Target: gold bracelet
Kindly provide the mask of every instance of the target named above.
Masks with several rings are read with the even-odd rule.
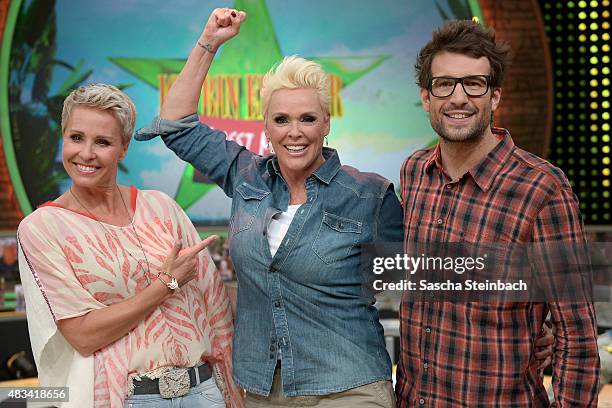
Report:
[[[157,276],[158,279],[167,287],[171,290],[173,291],[179,288],[179,286],[178,282],[174,276],[166,272],[162,271],[160,271]],[[170,277],[172,279],[168,282],[165,282],[161,277],[161,274],[163,274]]]

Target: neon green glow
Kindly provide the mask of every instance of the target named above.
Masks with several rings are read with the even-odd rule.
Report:
[[[0,129],[2,133],[2,138],[6,162],[11,182],[15,191],[18,202],[22,212],[26,215],[32,212],[32,208],[23,185],[17,164],[12,140],[8,102],[9,98],[8,89],[9,61],[14,29],[22,1],[20,0],[13,0],[10,4],[5,27],[0,57],[0,83],[4,85],[0,89]]]
[[[470,9],[472,15],[477,18],[479,22],[484,23],[484,19],[480,5],[478,0],[468,0],[468,2]]]

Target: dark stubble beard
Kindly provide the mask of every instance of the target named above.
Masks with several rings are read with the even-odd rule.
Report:
[[[443,113],[435,116],[430,114],[430,123],[435,132],[445,141],[451,143],[456,143],[473,142],[479,140],[484,136],[485,132],[490,125],[490,110],[489,112],[485,112],[477,117],[478,120],[469,128],[454,128],[455,132],[450,132],[444,124],[443,121]]]

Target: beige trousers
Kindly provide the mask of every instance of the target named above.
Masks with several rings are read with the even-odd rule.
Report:
[[[380,381],[347,390],[337,393],[315,396],[284,397],[282,390],[282,382],[279,369],[275,369],[272,387],[269,397],[265,397],[247,392],[245,402],[247,408],[288,407],[344,408],[395,408],[395,396],[391,381]]]

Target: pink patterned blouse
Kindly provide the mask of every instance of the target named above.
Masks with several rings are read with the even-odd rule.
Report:
[[[201,239],[183,211],[172,199],[158,191],[139,191],[132,186],[131,204],[134,211],[133,224],[138,234],[138,238],[130,225],[120,227],[101,223],[87,215],[63,208],[54,203],[46,203],[23,220],[18,231],[20,247],[37,287],[24,289],[40,291],[55,321],[83,315],[92,310],[123,301],[140,292],[154,280],[175,241],[181,241],[184,249],[195,244]],[[227,406],[242,406],[241,393],[231,379],[231,347],[233,323],[229,300],[223,283],[208,253],[205,249],[200,254],[197,265],[199,276],[182,287],[124,337],[94,353],[93,398],[95,407],[120,407],[130,391],[132,378],[146,374],[152,378],[173,367],[189,367],[206,360],[213,366],[217,383],[226,399]],[[146,261],[138,241],[139,237],[146,256]],[[43,354],[48,347],[43,347],[37,354]],[[37,317],[28,315],[29,320]]]

